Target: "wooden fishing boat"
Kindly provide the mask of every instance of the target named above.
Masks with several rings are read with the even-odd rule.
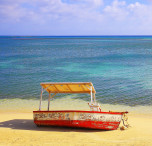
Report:
[[[58,83],[54,82],[51,82],[47,83],[41,83],[42,88],[41,91],[40,101],[39,110],[37,111],[33,111],[34,121],[34,123],[38,126],[61,126],[70,127],[85,128],[98,129],[109,130],[113,130],[117,129],[123,117],[127,112],[114,112],[108,111],[110,112],[105,112],[101,111],[101,107],[100,106],[96,101],[95,95],[96,93],[95,89],[92,83],[90,82],[66,82]],[[64,93],[62,94],[69,93],[67,94],[72,93],[76,94],[81,93],[90,94],[91,96],[91,102],[87,104],[90,106],[90,111],[71,110],[67,110],[53,111],[49,110],[50,106],[50,99],[54,97],[54,96],[59,93]],[[46,90],[49,94],[48,103],[48,108],[45,112],[41,110],[42,99],[42,95]]]

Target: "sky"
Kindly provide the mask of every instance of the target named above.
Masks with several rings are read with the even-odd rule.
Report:
[[[0,35],[47,35],[51,36],[64,35],[152,35],[152,0],[0,0]]]

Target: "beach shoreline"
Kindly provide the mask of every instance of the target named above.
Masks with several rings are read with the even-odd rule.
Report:
[[[35,111],[39,109],[39,99],[19,99],[15,98],[17,99],[0,99],[0,112],[18,112],[27,113],[33,111]],[[76,99],[72,98],[69,96],[62,98],[54,99],[50,101],[50,110],[90,110],[88,103],[89,101],[84,100],[80,99]],[[111,104],[106,104],[102,103],[98,102],[101,106],[101,110],[104,111],[112,111],[123,112],[127,111],[131,114],[137,114],[152,115],[152,106],[148,105],[142,106],[144,105],[132,106],[125,105],[115,104],[117,105]],[[48,99],[46,99],[42,101],[42,110],[47,110],[48,103]]]
[[[152,125],[151,127],[152,119],[152,115],[151,113],[129,112],[128,116],[129,120],[128,121],[131,127],[125,130],[120,130],[120,126],[122,126],[122,122],[120,125],[118,129],[117,130],[109,131],[94,130],[86,129],[82,129],[55,127],[38,127],[34,124],[33,119],[33,111],[29,109],[29,111],[21,111],[13,110],[15,111],[7,110],[9,111],[0,110],[0,131],[1,135],[0,140],[0,146],[7,145],[56,145],[54,146],[63,145],[77,146],[78,145],[82,146],[89,145],[102,145],[111,146],[126,145],[131,146],[129,145],[140,146],[151,146],[152,144]]]

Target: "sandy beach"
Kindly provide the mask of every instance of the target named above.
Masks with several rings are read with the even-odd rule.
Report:
[[[52,145],[56,146],[67,145],[73,146],[97,145],[116,146],[114,145],[121,146],[119,145],[144,146],[151,146],[152,144],[152,125],[151,127],[152,119],[152,114],[143,114],[131,113],[128,115],[129,119],[129,123],[131,126],[129,129],[125,130],[120,130],[120,127],[116,130],[112,131],[102,131],[98,130],[80,129],[67,128],[51,127],[36,127],[36,126],[33,122],[33,116],[32,111],[30,112],[7,112],[1,111],[0,114],[0,146],[13,145],[32,145]]]

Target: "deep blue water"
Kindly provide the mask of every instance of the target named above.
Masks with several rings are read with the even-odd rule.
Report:
[[[26,37],[20,36],[1,36],[0,39],[0,98],[24,98],[28,99],[33,98],[39,98],[40,90],[40,82],[81,82],[81,81],[93,83],[97,92],[96,96],[99,102],[113,104],[122,104],[134,106],[135,105],[152,105],[152,36],[79,36],[63,36],[59,37],[39,36]],[[87,95],[75,95],[76,98],[81,98],[88,101]]]

